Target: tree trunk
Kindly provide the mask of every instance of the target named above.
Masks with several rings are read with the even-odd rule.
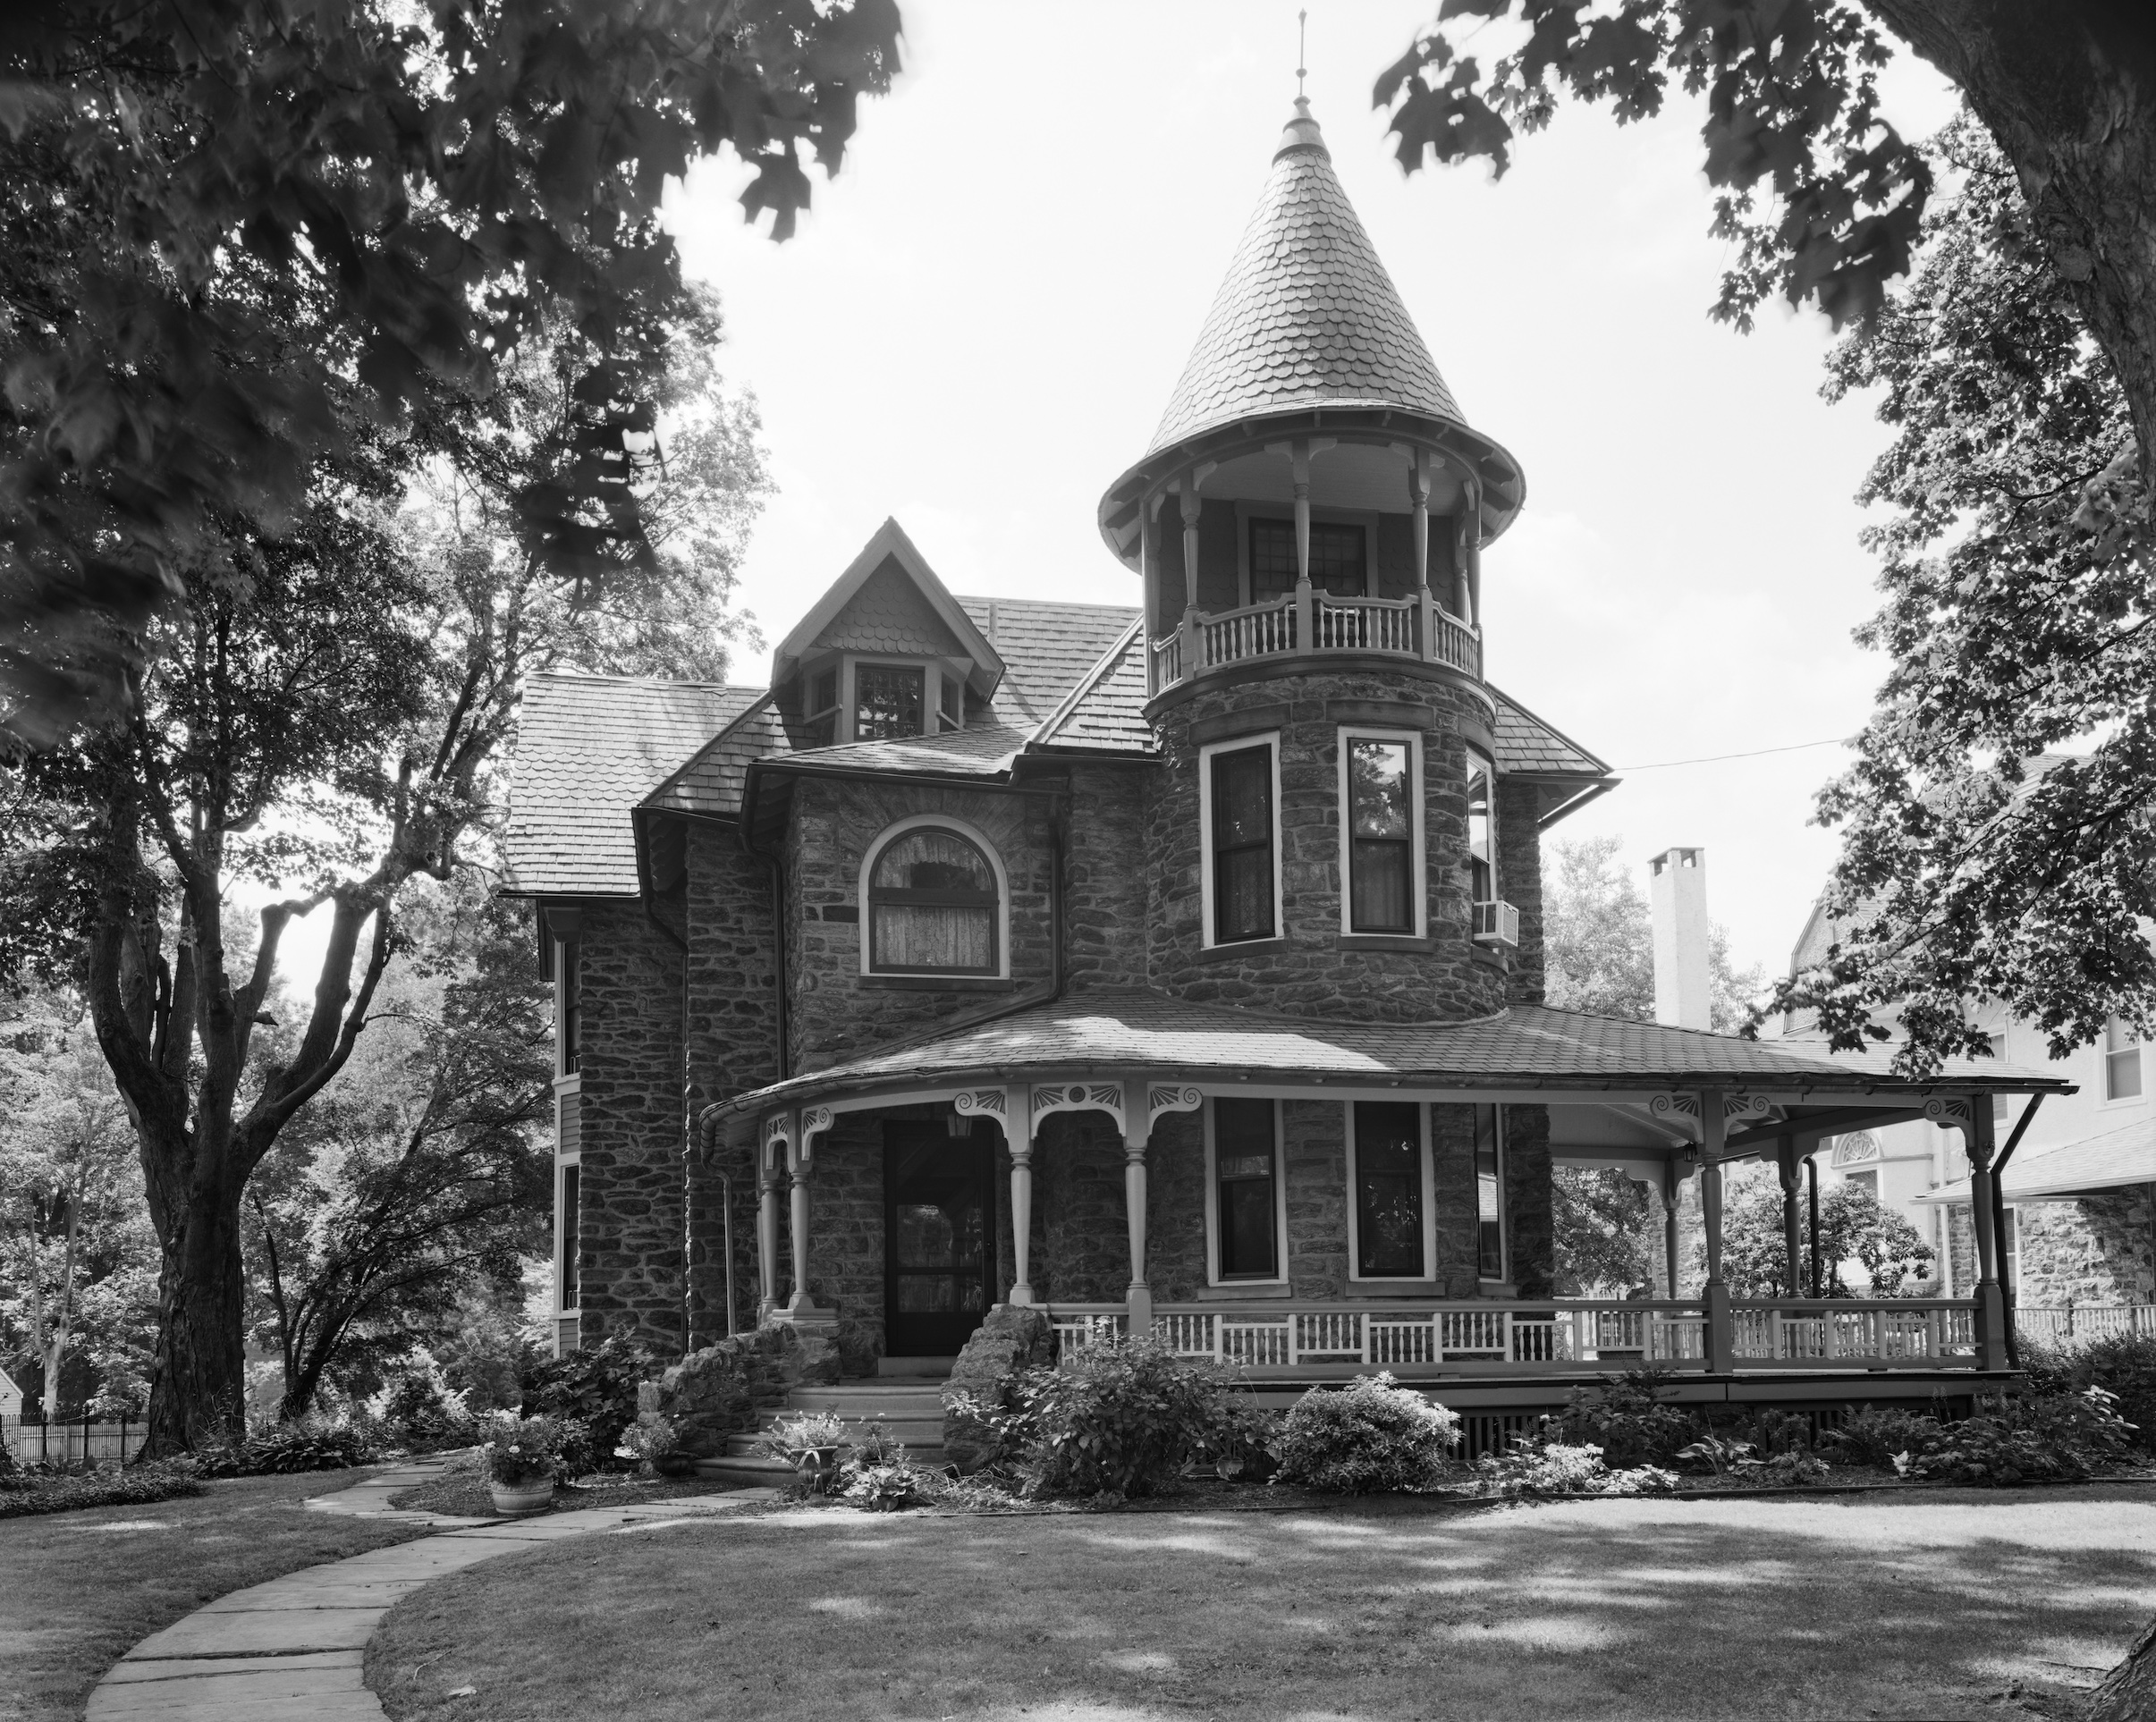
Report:
[[[2123,1660],[2113,1668],[2089,1700],[2084,1722],[2144,1722],[2156,1714],[2156,1622],[2152,1622],[2140,1634]]]
[[[165,1238],[159,1291],[159,1331],[143,1457],[156,1458],[190,1452],[206,1444],[237,1444],[245,1435],[245,1382],[243,1282],[238,1196],[213,1189],[190,1189],[180,1226]]]
[[[2156,468],[2156,34],[2143,7],[2106,0],[1867,0],[1871,11],[1955,83],[2014,165],[2053,263],[2091,332],[2119,375],[2134,424],[2144,485]]]

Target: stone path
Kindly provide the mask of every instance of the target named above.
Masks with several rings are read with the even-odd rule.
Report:
[[[387,1497],[432,1478],[437,1464],[393,1468],[350,1489],[305,1503],[312,1510],[455,1527],[437,1535],[300,1570],[221,1598],[135,1645],[91,1692],[87,1722],[263,1722],[303,1716],[307,1722],[386,1722],[386,1713],[362,1679],[364,1648],[388,1608],[427,1582],[495,1556],[571,1537],[706,1514],[777,1498],[775,1490],[747,1490],[631,1506],[583,1509],[525,1520],[480,1520],[391,1508]]]

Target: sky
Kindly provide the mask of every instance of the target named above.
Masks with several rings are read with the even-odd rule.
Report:
[[[1808,824],[1814,793],[1847,756],[1837,745],[1666,769],[1661,764],[1832,740],[1860,729],[1884,665],[1849,637],[1877,604],[1855,492],[1886,440],[1867,403],[1819,399],[1831,331],[1819,316],[1770,309],[1749,337],[1708,320],[1727,250],[1711,237],[1695,106],[1680,96],[1657,122],[1619,129],[1605,109],[1567,108],[1548,132],[1518,140],[1501,181],[1483,165],[1400,173],[1369,89],[1435,10],[1434,0],[1316,0],[1309,4],[1308,91],[1341,181],[1470,422],[1512,450],[1528,476],[1524,515],[1484,556],[1485,658],[1492,681],[1619,768],[1626,781],[1552,834],[1616,835],[1643,891],[1648,857],[1674,844],[1706,848],[1711,908],[1740,962],[1781,970],[1835,850],[1832,834]],[[737,199],[748,175],[731,156],[698,166],[667,207],[688,271],[718,289],[730,328],[723,369],[758,398],[775,494],[750,543],[738,598],[774,644],[887,517],[895,517],[953,592],[1137,604],[1138,582],[1104,548],[1094,523],[1101,491],[1145,451],[1258,196],[1296,91],[1297,5],[1286,0],[1179,0],[1066,7],[1000,0],[907,0],[904,67],[889,97],[867,102],[844,165],[782,246],[744,223]],[[1930,68],[1906,59],[1889,70],[1887,113],[1909,135],[1928,136],[1952,115],[1953,92]],[[742,652],[733,679],[763,683],[768,653]]]

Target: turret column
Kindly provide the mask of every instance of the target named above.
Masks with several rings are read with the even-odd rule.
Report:
[[[1416,589],[1419,604],[1419,656],[1427,663],[1436,656],[1436,621],[1429,580],[1429,502],[1431,491],[1430,456],[1428,450],[1415,450],[1408,478],[1412,510]]]

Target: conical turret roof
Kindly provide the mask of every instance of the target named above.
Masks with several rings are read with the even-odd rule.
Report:
[[[1389,407],[1465,425],[1465,420],[1341,186],[1306,99],[1298,99],[1262,195],[1148,452],[1254,414],[1306,407]]]

